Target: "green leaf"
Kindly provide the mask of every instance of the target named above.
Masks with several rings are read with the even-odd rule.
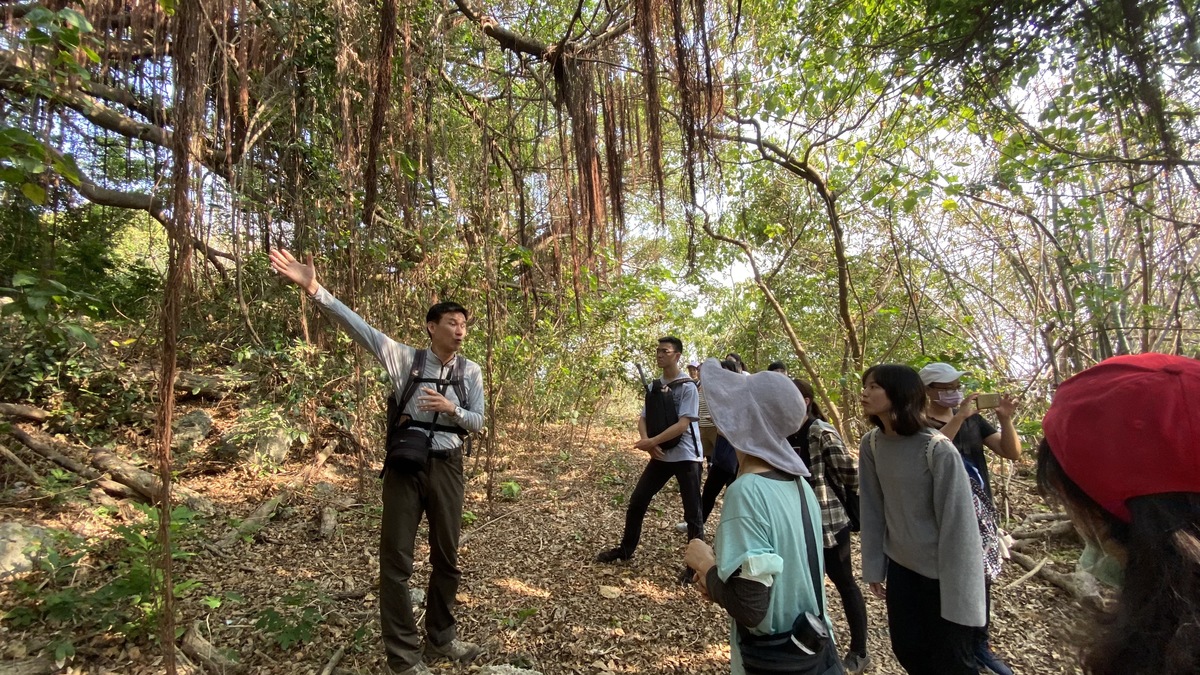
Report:
[[[27,272],[19,271],[14,273],[12,281],[13,286],[18,289],[36,285],[39,280],[37,277]]]
[[[59,11],[59,17],[63,19],[66,23],[82,32],[93,32],[93,27],[84,15],[73,9],[66,8]]]
[[[406,154],[400,154],[398,159],[400,168],[407,178],[411,180],[416,180],[418,176],[418,166],[416,161],[410,156]]]
[[[91,349],[98,349],[98,344],[94,336],[88,331],[79,325],[73,324],[67,324],[64,329],[67,334],[76,340],[85,344]]]
[[[46,194],[45,189],[35,183],[24,183],[21,187],[21,192],[31,201],[39,206],[45,204]]]
[[[946,198],[948,199],[943,200],[942,205],[943,209],[947,211],[952,211],[956,210],[958,206],[956,201],[953,199]]]

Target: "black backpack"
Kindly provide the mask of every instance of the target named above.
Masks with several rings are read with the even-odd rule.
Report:
[[[663,386],[660,380],[656,379],[651,384],[646,381],[643,373],[642,378],[645,389],[645,416],[647,433],[649,437],[656,436],[677,423],[679,419],[674,399],[674,389],[680,386],[689,385],[695,386],[695,381],[688,378],[681,378]],[[658,445],[664,450],[676,447],[682,438],[684,434],[663,442]]]

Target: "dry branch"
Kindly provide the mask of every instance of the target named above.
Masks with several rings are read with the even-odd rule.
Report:
[[[1010,551],[1011,559],[1016,562],[1027,570],[1036,571],[1036,575],[1066,592],[1085,606],[1098,611],[1104,611],[1105,603],[1097,588],[1083,584],[1075,576],[1057,572],[1046,567],[1025,554],[1015,551]]]
[[[1075,532],[1074,526],[1068,520],[1063,522],[1058,522],[1048,527],[1011,531],[1010,536],[1014,539],[1018,540],[1029,539],[1046,539],[1061,536],[1073,535]]]
[[[1066,520],[1068,519],[1068,514],[1061,512],[1057,512],[1053,513],[1037,513],[1029,515],[1025,520],[1028,522],[1040,522]]]
[[[221,548],[228,548],[242,538],[259,530],[272,518],[278,508],[288,498],[288,492],[283,492],[261,505],[237,526],[226,535],[217,545]]]
[[[0,403],[0,415],[20,420],[42,423],[51,417],[49,412],[36,407],[22,404]]]
[[[0,675],[49,675],[59,670],[52,659],[40,656],[9,662],[0,662]]]
[[[198,622],[194,622],[184,635],[181,644],[182,652],[198,663],[211,673],[235,673],[241,671],[241,667],[229,659],[201,635]]]
[[[330,658],[321,671],[319,675],[332,675],[336,667],[344,655],[344,647],[339,647]]]
[[[41,477],[35,472],[10,450],[4,445],[0,443],[0,454],[11,462],[35,484],[40,484],[42,481]]]

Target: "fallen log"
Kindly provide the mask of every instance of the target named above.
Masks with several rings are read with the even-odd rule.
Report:
[[[101,478],[101,473],[71,457],[62,454],[55,448],[56,442],[47,435],[37,432],[31,434],[18,427],[14,426],[8,431],[11,435],[24,445],[48,460],[64,468],[85,478],[94,480]]]
[[[261,505],[236,527],[229,532],[217,545],[221,548],[228,548],[242,538],[259,530],[271,519],[278,508],[288,497],[288,492],[283,492]]]
[[[198,622],[194,622],[184,635],[180,647],[184,653],[210,673],[236,673],[242,670],[241,666],[228,658],[220,651],[204,638],[200,632]]]
[[[50,418],[50,413],[46,411],[36,407],[23,404],[0,403],[0,415],[15,419],[40,423],[45,421]]]
[[[109,451],[101,448],[91,448],[92,465],[107,472],[118,482],[131,488],[145,499],[152,502],[156,500],[161,490],[161,484],[157,476],[140,469]],[[216,514],[216,509],[211,502],[191,489],[175,484],[171,484],[171,496],[173,501],[184,506],[201,515],[210,516]]]
[[[9,433],[28,448],[45,459],[90,481],[116,499],[144,499],[128,486],[106,478],[102,472],[58,451],[55,446],[59,443],[41,432],[29,433],[18,427],[11,427]]]

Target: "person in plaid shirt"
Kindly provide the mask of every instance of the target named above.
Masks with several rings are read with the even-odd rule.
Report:
[[[843,662],[848,673],[863,673],[871,664],[867,651],[867,618],[864,597],[854,577],[851,564],[850,532],[857,531],[857,510],[859,482],[856,460],[848,451],[835,428],[826,421],[815,400],[812,385],[805,380],[793,379],[807,406],[808,414],[803,426],[788,439],[810,472],[809,481],[821,507],[824,544],[825,573],[835,585],[841,597],[851,636],[849,648]],[[843,500],[849,503],[849,510]]]

